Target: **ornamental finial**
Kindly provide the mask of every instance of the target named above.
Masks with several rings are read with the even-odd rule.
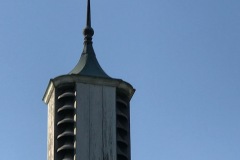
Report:
[[[92,27],[91,26],[91,11],[90,0],[87,0],[87,16],[86,27],[83,31],[83,34],[85,38],[84,39],[84,43],[88,43],[86,44],[92,43],[92,36],[94,35],[94,31]]]

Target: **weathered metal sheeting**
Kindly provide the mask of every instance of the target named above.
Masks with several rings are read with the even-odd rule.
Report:
[[[113,87],[103,86],[88,84],[78,83],[76,89],[76,124],[76,159],[89,159],[87,160],[94,159],[103,160],[108,159],[115,160],[117,159],[116,154],[116,105],[116,89]]]

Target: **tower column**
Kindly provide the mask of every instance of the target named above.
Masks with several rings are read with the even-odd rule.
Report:
[[[51,80],[44,96],[44,101],[48,106],[48,160],[99,160],[130,160],[130,110],[129,103],[132,96],[135,91],[130,84],[119,79],[114,79],[98,78],[89,76],[69,75],[63,75],[55,78]]]

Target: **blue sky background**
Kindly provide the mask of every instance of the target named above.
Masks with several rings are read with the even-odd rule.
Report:
[[[123,0],[119,1],[105,0],[92,0],[92,25],[95,31],[94,40],[94,48],[102,68],[111,76],[115,78],[121,78],[129,82],[136,88],[136,92],[131,102],[131,126],[132,160],[240,160],[240,0],[234,0]],[[76,64],[82,51],[83,41],[82,30],[85,26],[86,8],[86,0],[0,0],[0,63],[1,83],[0,88],[1,106],[0,119],[1,123],[0,140],[1,159],[8,160],[45,160],[47,153],[47,107],[41,100],[47,86],[49,79],[69,72]]]

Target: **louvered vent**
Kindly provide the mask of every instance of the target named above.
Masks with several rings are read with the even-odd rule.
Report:
[[[116,112],[117,110],[117,160],[130,160],[130,126],[129,121],[130,123],[129,114],[129,107],[128,102],[127,102],[119,97],[117,99]]]
[[[59,95],[57,98],[58,104],[57,112],[56,113],[58,118],[57,119],[57,142],[56,144],[57,156],[59,160],[73,160],[74,158],[74,143],[75,139],[74,132],[75,122],[74,118],[75,112],[74,104],[75,100],[75,93],[74,89],[63,90]]]

